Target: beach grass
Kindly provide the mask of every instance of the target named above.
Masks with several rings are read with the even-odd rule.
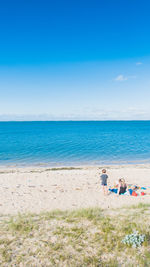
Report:
[[[138,206],[128,207],[124,207],[120,209],[114,209],[110,211],[106,211],[98,208],[92,208],[69,211],[56,211],[37,214],[28,214],[13,216],[1,216],[0,223],[0,266],[77,266],[146,266],[150,266],[150,204],[139,204]],[[122,239],[128,234],[132,233],[135,229],[146,236],[145,240],[141,247],[133,248],[122,243]]]

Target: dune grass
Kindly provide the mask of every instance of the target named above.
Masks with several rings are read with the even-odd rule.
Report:
[[[121,209],[114,210],[110,214],[98,208],[93,208],[70,211],[61,211],[57,210],[52,212],[42,213],[38,215],[34,214],[30,214],[14,216],[1,216],[0,225],[0,266],[67,266],[114,266],[142,266],[146,267],[150,266],[150,205],[145,205],[141,204],[130,208],[125,207]],[[121,242],[125,235],[133,232],[135,230],[147,236],[141,248],[134,248],[126,246]]]

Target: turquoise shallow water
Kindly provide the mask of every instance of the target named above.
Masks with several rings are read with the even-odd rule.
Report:
[[[60,165],[82,165],[124,163],[137,163],[150,162],[150,121],[108,121],[102,122],[98,121],[94,122],[90,121],[83,122],[78,122],[0,122],[0,165],[27,165],[46,164],[51,166]]]

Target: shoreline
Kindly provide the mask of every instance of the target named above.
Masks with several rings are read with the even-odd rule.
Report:
[[[96,164],[74,165],[58,165],[44,165],[40,164],[34,165],[9,165],[11,166],[0,165],[0,174],[1,172],[1,171],[6,170],[6,172],[9,170],[15,172],[19,171],[20,170],[41,170],[45,171],[54,170],[69,170],[88,169],[99,169],[101,170],[103,168],[111,169],[126,168],[135,168],[133,167],[140,168],[150,168],[150,162],[148,163],[127,163],[121,164],[123,163],[109,164]]]
[[[62,167],[67,168],[72,167],[76,168],[81,167],[79,168],[93,167],[106,166],[110,167],[115,166],[134,166],[139,165],[137,166],[144,165],[150,165],[150,159],[144,159],[142,160],[137,160],[121,161],[123,160],[105,161],[82,162],[78,163],[80,162],[60,163],[61,162],[50,163],[46,162],[28,163],[17,163],[13,162],[8,164],[4,164],[0,163],[0,169],[5,168],[64,168]]]

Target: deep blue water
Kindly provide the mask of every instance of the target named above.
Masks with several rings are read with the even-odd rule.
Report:
[[[0,122],[0,165],[23,165],[46,164],[51,166],[58,165],[71,165],[94,164],[100,164],[127,163],[135,163],[150,162],[150,121],[108,121],[102,122],[98,121],[80,122]]]

